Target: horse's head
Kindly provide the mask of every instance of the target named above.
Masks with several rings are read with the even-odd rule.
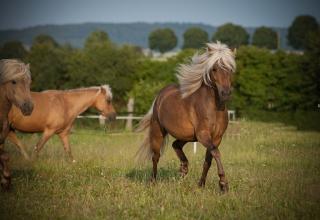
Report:
[[[213,65],[215,66],[213,67],[210,75],[210,78],[213,84],[213,86],[218,92],[219,96],[222,101],[226,101],[230,99],[232,88],[231,84],[232,80],[232,72],[229,70],[222,68],[217,65]]]
[[[33,104],[30,93],[30,88],[31,80],[29,64],[26,65],[19,61],[15,60],[1,60],[0,67],[1,74],[0,81],[2,82],[4,91],[5,91],[7,99],[12,103],[19,108],[24,115],[30,115],[33,110]]]
[[[210,87],[212,87],[217,90],[221,101],[225,101],[230,98],[231,90],[231,83],[232,73],[236,70],[235,56],[235,52],[228,48],[227,45],[221,43],[218,41],[215,43],[208,43],[207,47],[205,52],[200,54],[196,53],[192,58],[190,63],[179,65],[178,72],[177,76],[179,81],[180,86],[180,90],[182,94],[182,98],[185,98],[195,92],[203,85]]]
[[[234,59],[236,51],[230,49],[225,45],[219,43],[217,44],[208,44],[208,49],[207,53],[209,54],[208,71],[207,77],[210,79],[205,83],[211,86],[218,91],[218,94],[221,101],[226,101],[230,99],[232,88],[231,84],[233,72],[235,71],[235,59]]]
[[[111,89],[108,84],[103,86],[101,86],[101,91],[98,96],[94,104],[95,108],[104,116],[108,119],[111,120],[115,120],[116,118],[116,113],[114,108],[112,104],[112,94]]]

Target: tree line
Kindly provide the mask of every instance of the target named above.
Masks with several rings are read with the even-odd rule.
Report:
[[[158,61],[145,56],[140,48],[132,45],[117,45],[111,41],[107,33],[102,31],[95,31],[88,36],[85,42],[84,47],[80,49],[74,48],[69,45],[60,45],[51,37],[47,35],[40,35],[35,38],[30,49],[26,51],[21,42],[9,42],[3,45],[0,50],[0,58],[19,58],[31,64],[31,69],[33,81],[31,90],[38,91],[50,89],[68,89],[106,84],[110,84],[113,90],[115,107],[120,112],[126,112],[126,103],[129,97],[135,97],[135,113],[140,116],[147,111],[159,90],[164,86],[171,83],[178,83],[175,76],[178,65],[187,61],[196,52],[198,47],[205,42],[198,39],[207,37],[206,32],[198,31],[196,41],[186,41],[183,49],[175,56],[163,61]],[[260,48],[254,45],[239,45],[237,52],[237,70],[233,77],[234,90],[232,99],[228,107],[237,110],[238,115],[261,118],[272,113],[289,112],[293,113],[299,111],[305,112],[312,117],[311,122],[319,127],[319,123],[313,117],[314,111],[319,117],[320,91],[320,33],[319,27],[307,34],[303,41],[296,44],[303,45],[304,54],[290,53],[280,50],[271,50],[267,47]],[[192,38],[194,29],[186,30],[185,36]],[[257,114],[261,111],[269,114]]]
[[[189,28],[183,35],[184,42],[182,47],[183,49],[190,48],[198,49],[205,46],[205,43],[209,41],[216,41],[218,40],[225,43],[231,47],[236,48],[242,45],[248,45],[250,36],[242,26],[231,23],[227,23],[219,27],[210,40],[208,33],[199,27]],[[305,44],[307,38],[310,33],[318,29],[319,25],[314,17],[307,15],[297,16],[288,29],[288,34],[287,38],[290,46],[297,50],[305,49],[306,45]],[[164,28],[162,29],[157,29],[151,32],[149,36],[149,47],[154,50],[158,50],[162,53],[174,49],[177,45],[177,38],[173,30],[169,28]],[[270,49],[279,49],[280,40],[277,32],[268,27],[263,26],[256,29],[252,37],[252,45],[259,47]]]

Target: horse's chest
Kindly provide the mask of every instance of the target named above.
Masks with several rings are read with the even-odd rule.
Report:
[[[214,121],[211,122],[211,131],[212,137],[217,138],[221,138],[226,130],[228,124],[228,120],[226,116],[224,115],[219,116],[221,117],[216,117]]]

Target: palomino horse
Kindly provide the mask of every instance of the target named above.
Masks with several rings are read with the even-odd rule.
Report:
[[[9,155],[3,150],[3,146],[6,138],[9,132],[8,114],[10,110],[13,105],[20,109],[18,111],[25,115],[30,115],[33,109],[33,105],[30,94],[30,87],[31,79],[29,67],[29,64],[27,65],[17,60],[11,59],[4,59],[0,61],[0,165],[2,172],[0,175],[1,186],[5,189],[8,189],[10,185],[10,172],[8,166]]]
[[[96,108],[101,114],[111,120],[115,119],[116,114],[112,104],[112,93],[110,87],[107,85],[97,87],[93,87],[69,90],[61,91],[55,90],[51,90],[40,92],[31,92],[31,96],[34,102],[34,110],[31,115],[27,117],[23,116],[17,108],[12,108],[9,114],[9,121],[12,129],[7,138],[13,143],[19,147],[24,156],[28,158],[23,146],[17,137],[14,131],[15,130],[32,133],[43,132],[42,138],[38,142],[34,150],[37,157],[39,152],[47,141],[51,137],[55,134],[59,136],[63,144],[65,151],[73,162],[74,162],[69,143],[69,136],[73,123],[77,116],[85,111],[90,107]]]
[[[177,139],[173,142],[172,146],[181,162],[180,171],[182,176],[186,175],[188,171],[188,160],[182,149],[187,142],[193,142],[198,141],[206,147],[206,153],[202,176],[199,182],[199,186],[204,186],[207,174],[213,158],[215,159],[220,179],[219,184],[222,191],[228,191],[228,185],[220,158],[220,153],[218,148],[228,124],[228,120],[227,109],[225,103],[229,98],[231,94],[231,77],[236,68],[235,59],[235,54],[225,45],[219,42],[207,44],[206,52],[200,54],[195,54],[190,63],[181,65],[178,71],[178,75],[179,85],[170,85],[162,89],[156,98],[151,108],[142,120],[138,129],[140,131],[147,129],[146,136],[137,154],[137,159],[152,159],[153,163],[153,167],[152,180],[155,181],[157,174],[157,165],[162,151],[165,145],[165,137],[170,134]]]

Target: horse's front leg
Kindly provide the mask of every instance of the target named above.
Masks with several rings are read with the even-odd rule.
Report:
[[[212,160],[212,155],[209,149],[206,150],[205,161],[203,165],[203,169],[201,177],[198,183],[199,187],[204,187],[205,185],[206,180],[207,176],[207,174],[211,166]]]
[[[227,178],[226,180],[225,174],[221,160],[221,155],[219,150],[218,147],[214,147],[211,149],[211,153],[216,162],[217,165],[218,175],[220,179],[219,182],[219,184],[221,191],[226,192],[229,190],[228,183]]]
[[[200,131],[197,133],[197,137],[198,141],[204,145],[207,148],[205,160],[203,167],[203,170],[201,178],[199,182],[199,186],[203,187],[205,184],[208,171],[210,169],[212,158],[214,158],[216,162],[217,166],[218,173],[219,179],[219,184],[220,188],[223,192],[227,192],[228,190],[228,183],[226,179],[224,170],[222,165],[220,152],[218,148],[219,145],[221,141],[221,138],[214,140],[213,139],[207,129]]]
[[[1,186],[4,190],[8,190],[10,188],[11,180],[11,176],[8,164],[9,162],[9,157],[8,153],[7,153],[1,148],[0,149],[0,164],[2,171],[1,175],[0,173],[0,178]],[[3,144],[0,144],[0,148],[1,147]]]

